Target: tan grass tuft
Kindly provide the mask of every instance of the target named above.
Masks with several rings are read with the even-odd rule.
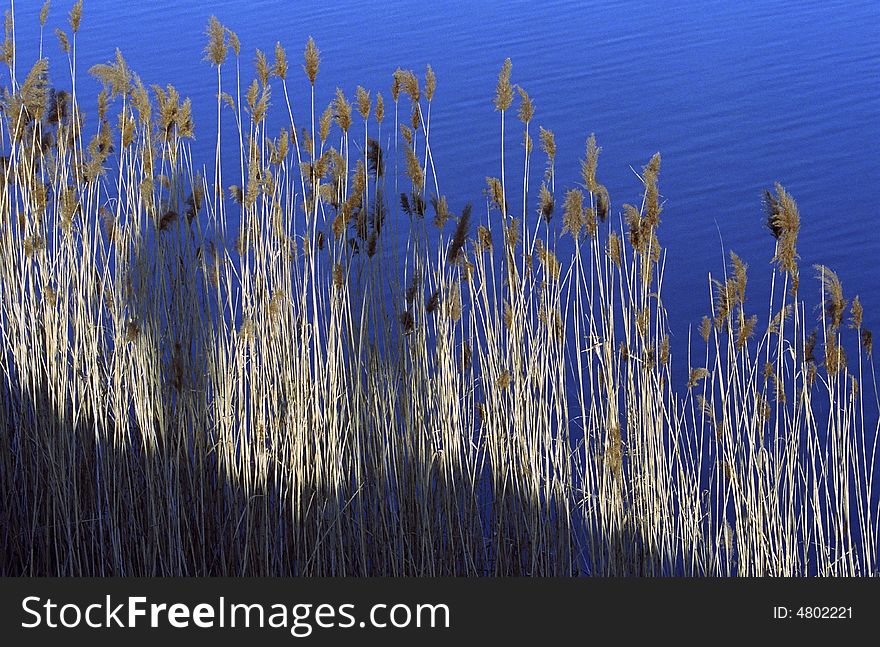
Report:
[[[216,17],[212,15],[209,19],[209,21],[206,31],[208,38],[208,42],[205,48],[205,60],[216,66],[222,65],[227,55],[228,42],[227,39],[227,32]]]
[[[305,62],[303,68],[312,86],[314,86],[316,78],[318,73],[320,60],[320,53],[315,44],[314,40],[310,35],[304,53],[304,60]]]
[[[582,192],[578,189],[570,189],[566,193],[563,209],[563,233],[569,232],[575,240],[580,240],[582,231],[585,223],[584,212],[584,197]]]
[[[586,155],[585,159],[581,160],[581,176],[587,190],[594,193],[598,189],[598,184],[596,180],[596,173],[599,153],[602,151],[596,144],[595,134],[591,134],[588,139],[586,145]]]
[[[436,89],[436,76],[431,66],[429,64],[427,67],[425,79],[425,95],[428,101],[432,102]]]
[[[499,74],[496,89],[496,95],[494,101],[496,111],[506,111],[511,105],[513,98],[513,87],[510,81],[512,66],[510,58],[507,58],[503,64]]]
[[[272,69],[272,74],[282,80],[286,80],[288,70],[289,66],[286,53],[280,42],[276,42],[274,52],[274,61]]]
[[[370,93],[358,84],[356,91],[356,101],[358,112],[365,121],[369,118],[372,108],[370,96]]]
[[[527,125],[531,122],[535,111],[533,102],[526,91],[522,87],[517,86],[517,90],[520,96],[520,104],[518,110],[518,117],[521,122]]]
[[[818,273],[817,278],[821,281],[825,300],[825,313],[830,324],[833,330],[838,330],[842,322],[846,307],[848,303],[844,297],[841,281],[836,273],[824,265],[815,265],[814,268]]]
[[[82,0],[77,0],[71,9],[68,16],[69,20],[69,24],[73,33],[76,34],[79,30],[82,18],[82,10],[83,4]]]
[[[696,368],[692,368],[690,371],[688,380],[687,384],[687,388],[690,389],[697,385],[700,381],[704,379],[710,375],[709,371],[706,368],[700,367]]]

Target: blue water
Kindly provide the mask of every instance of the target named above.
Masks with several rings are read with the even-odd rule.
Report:
[[[270,54],[277,40],[288,50],[294,116],[304,125],[308,108],[308,85],[298,66],[307,36],[313,35],[323,56],[316,92],[319,111],[339,86],[351,97],[357,84],[390,97],[391,74],[398,66],[422,73],[429,62],[439,78],[431,122],[432,149],[441,187],[454,211],[470,200],[481,205],[485,175],[499,175],[499,118],[492,105],[497,74],[505,56],[513,60],[513,81],[528,90],[536,105],[535,123],[555,131],[558,150],[557,189],[570,188],[580,181],[578,161],[591,131],[603,148],[598,177],[610,189],[615,213],[624,202],[638,201],[640,184],[630,167],[638,171],[657,150],[663,155],[660,186],[665,205],[660,236],[668,251],[664,295],[678,343],[709,308],[707,272],[720,273],[725,249],[733,249],[751,265],[749,305],[754,312],[766,313],[773,240],[763,225],[760,191],[779,180],[798,201],[802,218],[800,246],[803,294],[815,304],[819,291],[810,266],[821,262],[838,271],[848,296],[861,294],[867,327],[880,328],[878,201],[880,170],[880,4],[876,0],[835,2],[523,2],[491,3],[226,1],[207,3],[153,1],[140,4],[87,0],[78,43],[79,91],[96,94],[100,84],[85,73],[90,65],[111,60],[117,46],[146,83],[172,83],[194,102],[197,139],[193,148],[197,163],[211,169],[216,106],[214,69],[202,60],[207,18],[213,13],[240,36],[248,83],[254,47]],[[20,75],[36,57],[39,38],[37,15],[41,2],[15,2]],[[517,177],[523,161],[519,128],[508,127],[508,177]],[[43,46],[54,62],[53,81],[67,85],[60,50],[49,28]],[[66,26],[66,13],[72,3],[55,1],[47,26]],[[278,127],[285,121],[280,90],[275,95]],[[544,161],[539,153],[532,164],[535,188]]]

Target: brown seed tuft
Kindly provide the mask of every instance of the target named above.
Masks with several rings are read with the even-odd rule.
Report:
[[[494,101],[495,109],[502,112],[507,110],[511,105],[513,98],[513,87],[510,81],[512,66],[511,60],[508,57],[503,64],[498,77],[498,81],[496,87],[496,95]]]
[[[434,96],[436,89],[436,76],[431,66],[429,64],[426,71],[425,86],[425,94],[428,101],[431,102]]]
[[[586,145],[586,155],[585,159],[581,160],[581,174],[584,184],[588,191],[592,192],[596,192],[598,185],[596,179],[596,173],[599,153],[601,152],[601,148],[597,147],[596,142],[595,135],[591,134],[588,139]]]
[[[209,22],[206,31],[208,38],[208,42],[205,48],[205,60],[209,61],[212,65],[219,66],[223,64],[227,55],[227,49],[228,45],[226,37],[226,30],[214,15],[209,18]]]
[[[534,105],[527,92],[521,87],[517,85],[517,90],[520,96],[520,105],[518,109],[518,117],[520,121],[526,125],[530,123],[534,115]]]
[[[318,73],[320,60],[320,53],[315,44],[314,39],[310,36],[307,42],[306,48],[304,52],[304,58],[305,62],[303,68],[312,86],[314,86],[316,78]]]
[[[689,378],[687,384],[687,388],[690,389],[697,385],[700,381],[709,376],[709,371],[705,368],[700,367],[696,368],[692,368],[690,371]]]

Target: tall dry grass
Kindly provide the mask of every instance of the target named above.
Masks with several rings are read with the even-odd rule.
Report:
[[[769,231],[776,239],[771,302],[761,313],[746,302],[748,266],[737,255],[707,286],[708,314],[688,346],[686,383],[673,371],[667,312],[661,298],[666,258],[661,242],[660,155],[643,166],[639,199],[616,209],[600,179],[598,142],[588,138],[578,188],[557,189],[554,134],[540,126],[534,151],[535,107],[505,61],[494,97],[500,130],[521,128],[524,154],[501,147],[496,171],[488,160],[485,201],[475,208],[444,196],[431,150],[431,107],[438,79],[399,69],[391,76],[390,100],[359,87],[353,103],[339,90],[326,110],[315,104],[315,87],[333,87],[320,74],[321,53],[310,38],[303,55],[304,79],[279,44],[271,58],[257,51],[254,81],[242,80],[241,45],[236,35],[212,17],[204,56],[217,75],[216,139],[213,169],[203,176],[191,152],[192,105],[171,86],[147,88],[120,55],[88,71],[103,83],[96,123],[85,121],[77,96],[76,37],[83,10],[78,1],[58,35],[63,66],[41,58],[26,72],[15,56],[14,17],[8,13],[2,53],[10,78],[3,95],[0,209],[0,324],[4,386],[0,394],[0,573],[36,575],[869,575],[878,573],[877,394],[871,343],[858,299],[847,300],[839,276],[823,266],[802,273],[796,248],[800,219],[794,199],[779,185],[764,195]],[[812,307],[799,298],[800,279],[823,283],[822,324],[812,331]],[[273,101],[286,115],[286,127],[270,133],[266,117]],[[291,98],[304,89],[309,111],[296,115]],[[226,177],[222,162],[236,159],[241,172]],[[235,123],[234,140],[220,139],[224,123]],[[73,91],[53,90],[49,72]]]

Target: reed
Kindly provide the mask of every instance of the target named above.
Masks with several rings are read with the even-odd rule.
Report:
[[[381,93],[359,86],[352,104],[341,90],[319,115],[314,104],[321,55],[310,37],[302,58],[307,87],[297,89],[281,43],[270,59],[257,50],[252,82],[242,78],[240,41],[214,17],[208,22],[205,59],[216,71],[217,99],[214,167],[202,178],[189,144],[196,131],[190,102],[172,86],[146,88],[121,54],[88,70],[103,85],[96,124],[85,122],[77,98],[76,36],[84,15],[78,1],[69,14],[69,33],[56,29],[65,64],[56,69],[43,52],[23,77],[15,54],[14,15],[8,14],[2,60],[9,70],[0,119],[0,330],[4,339],[0,396],[0,575],[687,575],[710,576],[878,575],[879,497],[876,484],[880,407],[873,360],[873,341],[859,297],[848,299],[841,277],[823,265],[814,266],[822,291],[818,329],[799,293],[799,214],[795,200],[779,183],[763,195],[768,227],[776,242],[766,331],[748,299],[749,265],[733,252],[717,277],[708,276],[708,313],[697,327],[698,339],[675,343],[662,296],[667,257],[661,243],[660,154],[646,162],[630,202],[614,207],[599,164],[601,150],[593,134],[586,140],[579,187],[556,188],[556,137],[538,124],[539,106],[512,78],[512,63],[504,61],[495,91],[502,143],[497,160],[487,160],[484,204],[476,207],[440,193],[442,174],[432,156],[431,106],[439,98],[437,74],[428,66],[424,80],[400,68],[390,77],[395,123]],[[503,146],[506,112],[514,107],[522,130],[522,159]],[[532,177],[532,134],[536,125],[546,172]],[[286,112],[285,128],[270,132],[267,117],[276,97]],[[294,112],[291,92],[309,95],[307,115]],[[238,157],[240,167],[231,185],[220,164]],[[47,3],[40,15],[40,32],[53,18]],[[238,141],[219,136],[230,119]],[[70,93],[50,86],[69,74]],[[523,182],[509,182],[514,160]]]

